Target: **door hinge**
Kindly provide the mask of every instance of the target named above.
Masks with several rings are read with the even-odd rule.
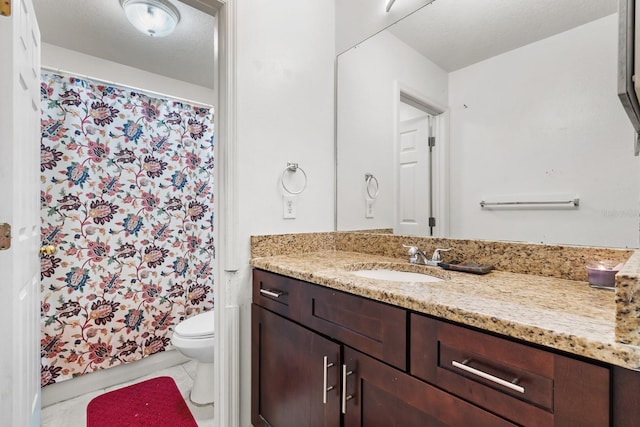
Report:
[[[428,146],[431,147],[435,147],[436,143],[436,137],[431,136],[429,137],[428,138]]]
[[[11,16],[12,7],[11,6],[11,0],[0,0],[0,16]]]
[[[10,248],[11,246],[11,225],[6,223],[0,223],[0,250],[5,250]]]
[[[429,217],[428,223],[429,225],[429,227],[435,227],[436,225],[436,218],[434,217]]]

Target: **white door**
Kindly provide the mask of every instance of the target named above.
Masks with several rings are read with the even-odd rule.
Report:
[[[2,1],[0,23],[0,222],[12,225],[10,242],[1,242],[0,257],[0,334],[2,341],[0,348],[0,426],[40,426],[40,351],[39,315],[40,309],[40,266],[38,253],[40,242],[39,174],[40,106],[40,35],[31,0],[14,0],[8,3]]]
[[[395,233],[405,235],[418,235],[422,236],[429,235],[430,197],[431,188],[430,181],[430,164],[428,139],[429,135],[429,115],[423,112],[420,116],[400,122],[399,150],[397,171],[398,183],[398,193]]]

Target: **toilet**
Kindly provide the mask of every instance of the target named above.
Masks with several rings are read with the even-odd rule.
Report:
[[[182,354],[197,361],[197,367],[192,389],[190,394],[190,398],[193,403],[200,405],[213,404],[214,388],[213,384],[214,378],[214,310],[211,310],[186,319],[175,326],[172,341],[173,346]]]

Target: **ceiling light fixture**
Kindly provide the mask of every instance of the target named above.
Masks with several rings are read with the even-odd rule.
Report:
[[[121,0],[121,4],[128,19],[136,29],[152,37],[163,37],[171,34],[174,30],[180,19],[180,15],[176,7],[166,0]]]
[[[396,0],[387,0],[386,9],[387,14],[391,9]]]

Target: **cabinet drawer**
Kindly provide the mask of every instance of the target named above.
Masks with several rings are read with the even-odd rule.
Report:
[[[550,411],[553,407],[553,354],[520,344],[441,322],[438,327],[439,354],[438,371],[439,383],[449,384],[453,388],[457,388],[458,377],[467,378],[503,393]]]
[[[609,405],[609,374],[607,369],[540,349],[466,328],[439,321],[421,315],[411,314],[410,372],[414,375],[437,385],[443,389],[523,425],[594,425],[608,425]]]
[[[300,281],[273,273],[260,270],[253,270],[253,302],[272,311],[292,319],[298,320],[299,314],[299,305],[295,303],[299,294],[298,289],[300,286]]]
[[[401,369],[406,371],[407,337],[407,312],[403,309],[331,289],[309,284],[304,290],[301,318],[301,323],[334,339]]]

